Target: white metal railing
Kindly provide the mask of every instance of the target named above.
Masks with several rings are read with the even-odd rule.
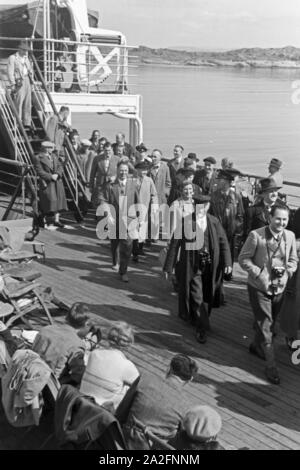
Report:
[[[135,77],[134,70],[137,66],[137,63],[133,63],[136,58],[135,56],[130,56],[130,65],[128,52],[130,48],[124,44],[115,44],[92,42],[83,39],[80,41],[72,41],[67,38],[62,40],[52,39],[28,39],[27,40],[42,72],[49,91],[54,92],[58,91],[92,93],[110,93],[127,94],[129,90],[128,78]],[[11,44],[11,47],[0,47],[0,50],[7,51],[8,55],[12,54],[16,50],[18,41],[22,38],[16,38],[0,37],[3,42]]]

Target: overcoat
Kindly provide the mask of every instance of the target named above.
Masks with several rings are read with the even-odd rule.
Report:
[[[208,303],[210,307],[220,307],[220,290],[222,282],[222,277],[225,266],[232,266],[230,250],[226,235],[222,226],[218,219],[211,215],[207,214],[207,227],[209,239],[210,255],[212,261],[210,270],[210,274],[207,278],[209,283],[204,290],[204,302]],[[186,238],[183,230],[182,238],[178,240],[172,237],[169,247],[164,267],[165,272],[171,273],[175,265],[179,248],[180,250],[179,261],[176,266],[176,271],[178,275],[179,284],[184,283],[186,287],[186,291],[189,292],[189,284],[197,272],[199,267],[198,250],[186,250],[186,243],[190,243],[195,240],[190,240]],[[196,232],[196,223],[193,219],[192,224],[193,232]]]
[[[53,163],[46,152],[42,152],[34,158],[34,164],[37,174],[39,177],[39,191],[40,209],[45,214],[52,212],[56,213],[68,209],[62,178],[64,165],[55,152],[52,153]],[[52,174],[58,174],[59,178],[55,181],[52,180]]]

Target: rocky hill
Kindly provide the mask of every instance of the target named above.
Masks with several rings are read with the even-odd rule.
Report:
[[[245,48],[222,52],[189,51],[168,49],[153,49],[145,46],[141,46],[133,50],[133,54],[137,56],[140,63],[149,64],[181,65],[192,66],[209,66],[214,67],[221,66],[244,67],[269,67],[292,68],[300,68],[300,48],[289,46],[281,48]]]

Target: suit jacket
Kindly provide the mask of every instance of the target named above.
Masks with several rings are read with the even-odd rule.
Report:
[[[268,231],[265,226],[261,228],[250,232],[250,233],[240,253],[238,260],[240,265],[248,274],[248,284],[257,289],[265,293],[270,294],[272,293],[270,289],[271,281],[271,266],[269,253],[274,251],[271,238],[268,234]],[[288,280],[297,269],[298,260],[296,246],[296,242],[294,233],[288,230],[284,230],[282,243],[285,245],[285,258],[284,262],[286,271],[279,282],[283,285],[278,287],[278,293],[283,292],[286,286]]]
[[[150,176],[152,179],[155,185],[158,197],[158,200],[159,204],[167,203],[167,199],[170,193],[171,185],[171,181],[169,167],[164,162],[160,162],[160,166],[157,173],[156,173],[154,169],[150,169]]]
[[[96,207],[100,202],[100,198],[102,193],[108,190],[109,184],[115,180],[117,173],[117,165],[119,161],[119,157],[114,155],[110,157],[109,161],[109,165],[107,170],[105,170],[104,156],[100,154],[94,158],[91,169],[90,174],[90,188],[92,195],[92,202]],[[105,198],[106,200],[107,196],[106,194]]]
[[[121,187],[118,180],[108,186],[107,191],[103,191],[100,195],[100,203],[103,207],[103,214],[106,215],[110,214],[115,221],[116,232],[115,236],[121,239],[126,238],[127,230],[128,227],[133,227],[133,221],[139,216],[138,209],[134,206],[140,202],[136,180],[131,178],[127,178],[124,194],[122,195]],[[112,207],[107,206],[108,203]],[[125,221],[123,218],[125,215]]]
[[[158,203],[158,201],[157,192],[153,181],[150,177],[146,176],[142,179],[143,180],[137,179],[137,185],[140,203],[144,205],[147,210],[149,209],[151,203],[152,204]]]
[[[206,195],[211,194],[211,193],[216,182],[217,174],[215,170],[209,182],[206,178],[206,171],[203,169],[200,170],[196,171],[194,178],[193,183],[197,185],[201,188],[204,195]]]
[[[207,227],[209,239],[210,251],[210,256],[212,261],[210,274],[207,287],[204,294],[204,301],[215,307],[220,307],[220,288],[222,283],[223,271],[226,266],[232,266],[232,262],[231,258],[230,249],[226,235],[222,226],[218,219],[211,215],[207,214]],[[189,292],[189,284],[198,271],[199,265],[197,254],[199,250],[186,249],[186,243],[194,241],[186,239],[184,227],[181,239],[172,238],[169,247],[164,267],[165,272],[171,273],[176,261],[179,250],[180,248],[180,257],[178,265],[179,283],[184,283],[186,286],[186,291]],[[193,231],[196,232],[196,222],[193,220]]]
[[[24,79],[24,75],[23,70],[24,67],[20,59],[19,55],[16,53],[11,55],[8,59],[7,70],[10,85],[15,85],[16,83],[16,79]],[[29,77],[33,77],[33,72],[31,63],[28,57],[26,55],[25,60],[25,64],[28,70],[28,73]]]
[[[178,170],[184,167],[184,160],[183,157],[179,165],[175,167],[174,163],[174,159],[170,162],[168,164],[169,169],[170,173],[171,183],[171,188],[168,200],[169,205],[180,196],[179,191],[180,193],[179,187],[180,185],[176,175]]]

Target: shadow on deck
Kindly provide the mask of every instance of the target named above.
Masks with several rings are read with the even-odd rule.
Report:
[[[247,296],[244,273],[235,265],[234,280],[225,286],[227,305],[213,311],[211,318],[212,331],[205,346],[198,344],[195,340],[193,328],[180,320],[177,315],[177,298],[170,285],[162,279],[158,256],[161,244],[155,245],[142,262],[129,268],[129,284],[122,283],[116,273],[112,271],[109,244],[96,239],[93,223],[84,226],[73,226],[73,230],[64,230],[52,232],[43,231],[37,239],[46,243],[46,263],[38,265],[43,275],[43,283],[51,286],[57,295],[70,304],[77,301],[87,302],[97,322],[105,329],[114,321],[123,320],[133,325],[136,332],[136,342],[129,355],[139,369],[161,376],[165,373],[171,357],[177,353],[184,353],[193,357],[199,365],[199,373],[195,381],[185,387],[192,403],[208,404],[218,409],[223,419],[223,426],[220,439],[224,446],[232,445],[238,448],[246,447],[250,449],[300,449],[300,425],[299,366],[293,366],[281,333],[276,337],[276,352],[281,379],[281,386],[275,386],[268,383],[264,376],[264,362],[250,355],[248,349],[252,334],[252,317]],[[5,424],[2,416],[0,422],[0,448],[19,448],[22,432]],[[38,440],[31,438],[28,448],[38,448]]]

